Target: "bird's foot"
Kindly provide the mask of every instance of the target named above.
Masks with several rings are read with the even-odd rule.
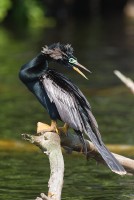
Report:
[[[65,123],[63,127],[59,127],[57,128],[58,130],[58,134],[64,133],[66,136],[69,128],[69,125]]]
[[[44,132],[55,132],[60,135],[60,134],[64,133],[63,134],[67,135],[68,129],[69,128],[68,124],[65,123],[63,127],[58,127],[56,121],[53,121],[52,119],[51,124],[51,125],[46,124],[39,122],[37,124],[37,134],[40,135]]]
[[[51,125],[46,124],[39,122],[37,124],[37,134],[40,135],[44,132],[54,132],[58,133],[58,130],[56,121],[53,121],[52,119],[51,124]]]

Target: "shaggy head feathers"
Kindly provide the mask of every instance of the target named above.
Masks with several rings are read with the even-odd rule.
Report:
[[[41,52],[51,58],[55,60],[61,60],[68,59],[71,55],[72,57],[73,51],[73,49],[70,44],[68,44],[64,45],[59,43],[56,43],[52,44],[53,45],[43,47],[43,50]]]

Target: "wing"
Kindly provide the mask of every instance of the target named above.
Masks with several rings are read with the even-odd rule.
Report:
[[[71,127],[76,130],[80,130],[82,133],[83,128],[83,124],[82,119],[79,112],[78,103],[75,97],[71,91],[68,91],[66,87],[65,86],[65,90],[62,84],[62,87],[53,80],[51,76],[51,79],[50,77],[48,78],[45,74],[42,78],[42,80],[43,86],[50,100],[50,101],[54,103],[57,109],[59,114],[62,121],[66,123]]]
[[[91,111],[91,108],[89,104],[84,96],[80,90],[66,78],[62,75],[58,73],[51,70],[49,70],[46,74],[42,76],[42,83],[45,90],[50,100],[50,101],[54,103],[58,111],[62,121],[66,122],[69,126],[76,130],[81,132],[85,132],[90,139],[93,143],[111,170],[117,173],[122,175],[126,173],[124,169],[111,153],[105,146],[102,140],[99,132],[97,123]]]
[[[83,94],[76,85],[73,84],[69,79],[65,77],[60,73],[59,73],[54,70],[49,70],[41,78],[43,86],[51,102],[55,104],[60,116],[62,121],[66,123],[71,127],[76,130],[80,130],[82,132],[84,129],[85,124],[84,123],[83,115],[85,115],[88,121],[90,120],[90,122],[91,126],[96,133],[98,129],[98,125],[91,111],[91,107],[89,103]],[[97,133],[99,137],[101,136]]]

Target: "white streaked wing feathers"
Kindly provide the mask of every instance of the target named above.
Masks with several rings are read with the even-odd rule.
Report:
[[[56,106],[60,116],[63,122],[67,123],[69,126],[76,130],[78,130],[82,131],[83,129],[82,124],[82,120],[79,111],[77,103],[72,93],[69,93],[62,88],[57,85],[53,80],[49,79],[47,79],[44,75],[43,79],[43,83],[42,81],[44,87],[51,102],[54,102]]]

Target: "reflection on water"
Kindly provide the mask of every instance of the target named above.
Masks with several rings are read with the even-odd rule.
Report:
[[[92,106],[95,115],[99,124],[100,130],[103,136],[103,140],[108,143],[121,143],[133,145],[133,139],[134,135],[133,128],[134,105],[133,96],[125,86],[114,76],[113,72],[114,68],[120,70],[125,74],[133,79],[134,75],[134,69],[133,65],[134,61],[134,44],[132,41],[134,33],[134,29],[133,22],[118,18],[110,21],[97,19],[87,22],[79,21],[78,24],[72,21],[65,27],[56,28],[36,29],[28,30],[20,34],[5,29],[0,26],[0,45],[2,50],[0,56],[0,105],[1,103],[0,112],[1,139],[17,139],[21,140],[20,133],[27,132],[35,132],[36,122],[41,121],[49,122],[49,118],[47,114],[33,96],[18,79],[18,73],[20,66],[36,55],[44,44],[50,44],[58,41],[72,43],[75,49],[75,54],[81,63],[90,69],[93,73],[89,76],[89,81],[84,80],[78,75],[64,69],[60,66],[56,66],[58,70],[63,72],[71,78],[77,83],[89,100]],[[63,192],[63,199],[71,199],[114,200],[119,199],[123,200],[130,199],[134,199],[134,182],[132,177],[120,177],[110,172],[102,166],[97,166],[92,162],[87,163],[84,159],[74,157],[66,156],[65,161],[66,168],[65,175],[65,180]],[[12,152],[1,152],[0,157],[0,199],[12,199],[16,200],[25,199],[34,199],[41,192],[47,192],[47,181],[49,177],[49,164],[47,160],[43,155],[36,153],[20,153],[16,154]]]
[[[82,200],[86,199],[93,200],[103,200],[101,199],[110,200],[124,200],[128,199],[133,200],[134,198],[134,186],[133,177],[120,177],[117,175],[110,172],[110,171],[99,165],[97,167],[96,163],[89,161],[87,162],[84,158],[80,158],[76,156],[65,156],[65,174],[63,191],[62,195],[63,199],[77,199]],[[37,153],[12,153],[14,152],[2,153],[1,151],[0,160],[0,175],[1,179],[0,184],[0,199],[11,199],[18,200],[23,199],[32,200],[36,198],[42,192],[47,193],[47,182],[49,178],[49,166],[48,159],[44,155]]]

